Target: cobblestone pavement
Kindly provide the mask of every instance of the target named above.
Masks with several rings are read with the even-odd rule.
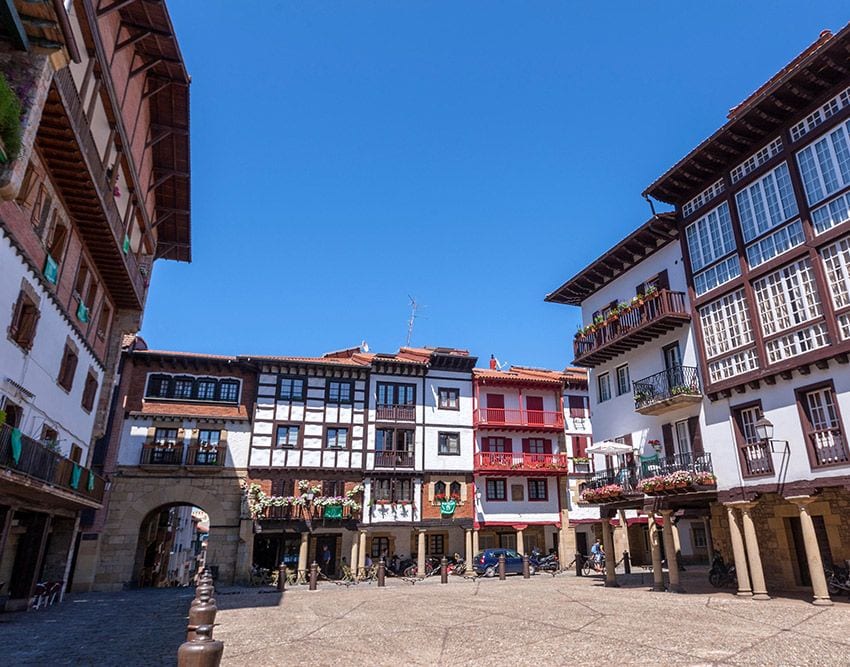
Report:
[[[644,573],[621,578],[628,585],[618,589],[604,588],[598,578],[538,575],[527,581],[517,577],[473,581],[452,577],[445,587],[435,578],[414,584],[392,579],[384,590],[371,583],[346,587],[324,582],[315,593],[298,586],[281,595],[271,589],[223,589],[216,592],[219,610],[215,637],[225,642],[224,666],[304,665],[503,664],[734,665],[850,665],[850,604],[841,601],[832,607],[816,607],[803,600],[780,598],[764,602],[736,598],[730,591],[718,592],[705,587],[705,572],[690,572],[682,579],[689,593],[681,595],[649,592],[650,576]],[[186,615],[192,595],[186,588],[69,596],[65,603],[40,612],[0,615],[0,663],[12,665],[175,665],[177,647],[183,641]]]

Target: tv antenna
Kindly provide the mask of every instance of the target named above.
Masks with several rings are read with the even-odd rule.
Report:
[[[406,347],[409,347],[411,342],[415,321],[417,317],[417,311],[420,307],[415,298],[409,295],[408,296],[411,306],[411,314],[408,322],[408,326],[406,342]]]

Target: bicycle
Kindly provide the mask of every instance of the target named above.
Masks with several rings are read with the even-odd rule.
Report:
[[[594,574],[599,574],[605,572],[605,565],[606,563],[604,555],[598,560],[593,556],[585,557],[582,570],[584,576],[590,576]]]

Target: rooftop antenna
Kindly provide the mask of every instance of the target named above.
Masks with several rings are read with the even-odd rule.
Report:
[[[409,295],[408,295],[411,305],[411,313],[410,317],[408,321],[408,327],[406,343],[406,347],[410,346],[412,336],[416,317],[417,317],[417,310],[419,307],[415,298]]]

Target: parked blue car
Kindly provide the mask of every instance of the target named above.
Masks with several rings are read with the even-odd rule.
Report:
[[[498,572],[498,561],[501,554],[505,554],[505,570],[507,574],[518,574],[522,573],[522,556],[513,549],[501,548],[487,549],[477,554],[473,561],[473,568],[476,574],[491,577],[495,576]],[[538,562],[536,556],[529,556],[529,571],[533,576],[538,568]]]

